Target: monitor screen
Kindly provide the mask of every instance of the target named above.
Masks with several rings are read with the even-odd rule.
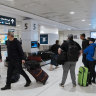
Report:
[[[91,32],[91,38],[92,38],[96,39],[96,32]]]
[[[7,37],[7,35],[0,35],[0,40],[1,44],[5,44],[6,40],[8,40]]]
[[[37,48],[38,46],[38,42],[36,41],[31,41],[31,48]]]

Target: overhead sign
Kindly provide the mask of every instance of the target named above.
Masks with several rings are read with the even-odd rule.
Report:
[[[0,15],[0,24],[2,25],[15,26],[16,26],[16,18],[13,18]]]

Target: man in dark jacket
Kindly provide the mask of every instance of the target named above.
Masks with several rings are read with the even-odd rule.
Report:
[[[76,81],[75,70],[76,62],[77,62],[81,52],[81,48],[79,44],[74,41],[73,40],[73,35],[71,34],[68,35],[68,40],[64,43],[62,44],[58,51],[58,54],[61,54],[62,50],[63,51],[67,53],[67,59],[65,63],[64,64],[63,66],[62,64],[63,69],[63,73],[62,82],[60,84],[61,87],[64,87],[65,81],[66,81],[69,70],[70,70],[71,77],[73,85],[73,87],[76,87]]]
[[[2,62],[2,58],[1,51],[1,43],[0,45],[0,62]]]
[[[51,50],[54,54],[51,59],[50,71],[52,71],[53,70],[52,65],[55,65],[57,70],[58,66],[58,64],[57,64],[56,60],[58,53],[58,49],[60,48],[59,41],[60,40],[56,40],[56,43],[51,47],[50,52]]]
[[[82,53],[84,49],[85,50],[89,45],[89,40],[86,40],[85,37],[86,37],[85,34],[81,34],[80,37],[80,38],[82,41]],[[85,67],[87,67],[87,65],[86,54],[83,54],[83,56],[82,61]]]
[[[2,62],[2,58],[1,51],[1,44],[0,46],[0,62]],[[1,74],[0,76],[1,78]]]
[[[5,87],[1,88],[1,90],[6,90],[11,89],[11,79],[14,69],[16,69],[18,73],[19,73],[26,79],[26,83],[24,87],[26,87],[30,86],[31,82],[31,81],[27,75],[22,68],[22,64],[26,63],[25,62],[24,54],[20,43],[17,39],[14,38],[14,33],[12,32],[8,32],[8,38],[7,45],[8,57],[9,63],[8,64],[7,77],[7,81]]]

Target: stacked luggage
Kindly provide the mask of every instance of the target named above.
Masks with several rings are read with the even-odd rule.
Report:
[[[80,67],[79,70],[78,79],[78,83],[79,85],[84,87],[88,86],[89,81],[89,77],[90,73],[88,72],[88,68],[84,67]]]
[[[42,83],[43,83],[44,86],[46,82],[47,81],[49,76],[48,75],[44,70],[42,70],[41,66],[40,68],[40,63],[36,61],[30,60],[32,61],[26,61],[25,65],[27,69],[27,70],[35,79],[37,83],[38,81]]]
[[[45,61],[50,60],[52,58],[53,54],[52,52],[48,51],[39,51],[36,53],[32,53],[30,54],[29,52],[28,56],[28,60],[36,60],[34,61],[42,62],[42,60]]]

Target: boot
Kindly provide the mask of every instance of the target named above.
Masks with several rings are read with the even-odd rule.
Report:
[[[9,85],[4,85],[6,86],[0,89],[3,90],[7,90],[11,89],[11,86]]]

